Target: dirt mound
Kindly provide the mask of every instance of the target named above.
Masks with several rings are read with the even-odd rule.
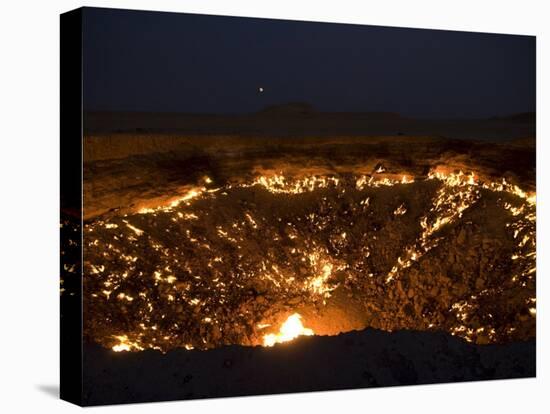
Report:
[[[84,379],[86,392],[82,398],[85,405],[188,399],[296,392],[321,391],[386,386],[531,377],[536,376],[536,350],[535,341],[501,345],[476,346],[439,332],[400,332],[390,333],[368,329],[361,332],[348,333],[333,337],[303,337],[290,344],[279,345],[269,349],[234,346],[205,351],[174,350],[164,354],[152,350],[136,353],[115,353],[95,345],[86,345],[84,349]]]

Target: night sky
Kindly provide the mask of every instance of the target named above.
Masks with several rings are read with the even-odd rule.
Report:
[[[487,117],[535,110],[535,37],[529,36],[501,35],[258,19],[86,8],[84,14],[84,105],[86,110],[108,110],[209,113],[244,113],[257,111],[268,105],[294,101],[307,102],[322,111],[390,111],[421,118]]]

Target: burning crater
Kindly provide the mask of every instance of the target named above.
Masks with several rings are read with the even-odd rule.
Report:
[[[131,213],[93,219],[84,225],[84,337],[116,351],[137,351],[151,348],[166,351],[175,348],[208,349],[230,344],[271,346],[304,335],[332,335],[368,327],[385,330],[441,330],[478,344],[498,343],[535,337],[536,298],[535,196],[503,180],[483,180],[474,173],[451,172],[435,170],[424,176],[386,174],[381,164],[369,175],[342,174],[309,176],[259,175],[249,182],[219,184],[207,177],[183,196],[166,205],[145,208]]]

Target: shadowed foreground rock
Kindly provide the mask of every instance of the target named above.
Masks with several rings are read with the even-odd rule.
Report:
[[[206,351],[173,350],[165,354],[155,351],[116,353],[96,345],[84,345],[84,405],[111,404],[183,399],[189,399],[345,389],[384,386],[532,377],[536,375],[536,340],[499,345],[474,346],[444,333],[401,331],[391,333],[368,329],[364,331],[347,333],[332,337],[305,337],[271,348],[232,346]]]

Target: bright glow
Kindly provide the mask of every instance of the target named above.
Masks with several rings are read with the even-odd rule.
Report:
[[[118,340],[119,342],[120,343],[112,347],[112,350],[116,352],[128,351],[135,350],[141,350],[145,349],[138,344],[134,342],[130,341],[127,335],[119,335],[113,337]]]
[[[336,287],[331,287],[325,282],[330,278],[333,268],[332,264],[329,263],[322,266],[321,274],[312,278],[306,282],[306,288],[315,294],[328,297],[330,293]]]
[[[132,230],[132,231],[136,233],[136,235],[140,236],[144,233],[143,230],[139,229],[136,227],[128,223],[126,223],[126,226]]]
[[[138,213],[143,214],[149,214],[156,213],[161,211],[166,212],[172,212],[174,208],[178,207],[181,203],[188,202],[193,199],[197,198],[203,194],[203,193],[208,190],[204,187],[196,187],[189,190],[182,196],[178,198],[174,199],[166,205],[164,205],[152,208],[143,208],[138,211]],[[206,176],[206,182],[209,183],[210,178]]]
[[[264,336],[264,346],[270,347],[275,345],[277,343],[281,343],[290,341],[302,335],[309,336],[315,335],[312,329],[306,328],[303,325],[301,321],[301,317],[298,313],[294,313],[283,323],[278,334],[269,334]]]

